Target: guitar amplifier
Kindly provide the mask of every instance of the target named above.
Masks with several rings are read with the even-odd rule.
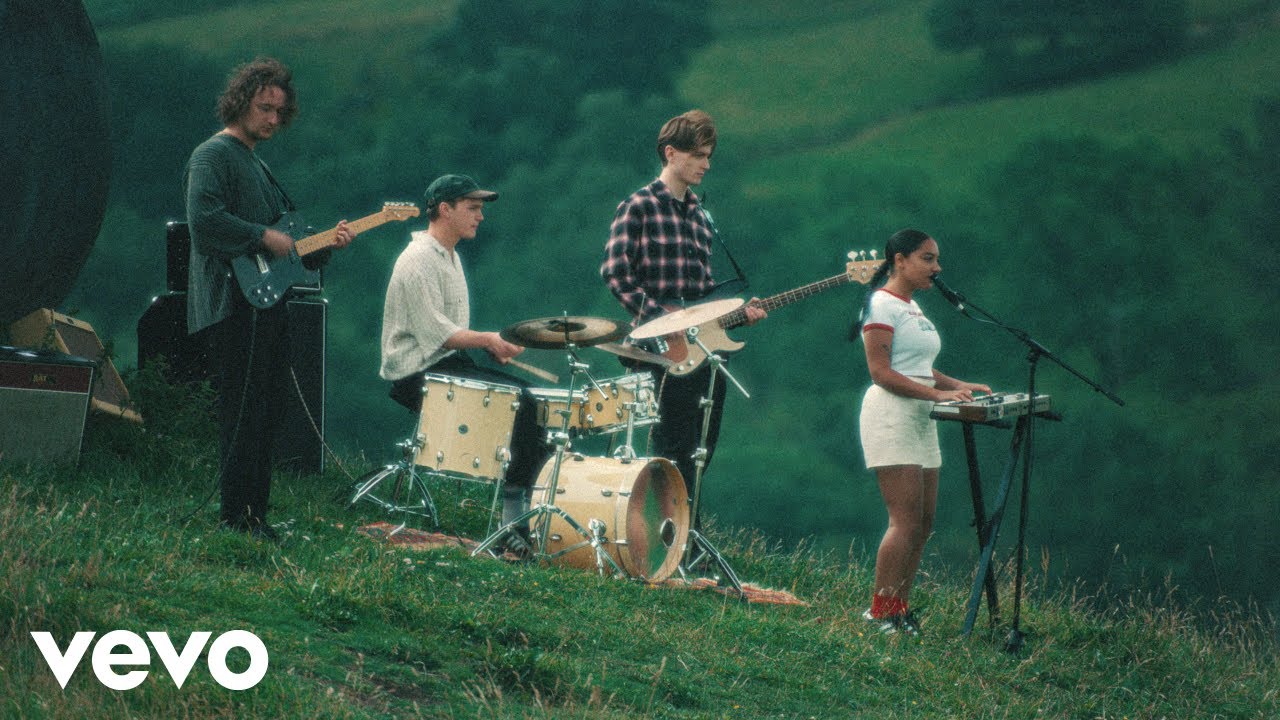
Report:
[[[189,225],[185,222],[171,221],[166,224],[166,281],[167,289],[171,292],[187,292],[189,283],[190,237]]]
[[[139,368],[145,367],[148,361],[161,357],[165,358],[167,365],[166,379],[171,382],[198,382],[204,380],[214,381],[212,362],[210,358],[207,329],[193,335],[187,333],[187,296],[185,292],[170,292],[154,298],[139,320],[137,327],[137,364]]]
[[[312,296],[287,299],[290,338],[289,359],[293,373],[289,380],[281,428],[277,433],[273,454],[278,467],[306,472],[321,473],[325,466],[325,449],[323,441],[325,426],[327,300]]]
[[[143,418],[132,408],[128,390],[92,326],[85,322],[48,309],[39,309],[9,326],[11,341],[21,346],[64,353],[91,360],[98,364],[98,372],[92,391],[91,407],[93,411],[141,423]]]
[[[75,463],[79,457],[90,400],[96,364],[91,360],[54,352],[0,346],[0,464],[18,462]]]
[[[325,423],[327,301],[314,295],[286,300],[290,329],[289,359],[294,374],[289,378],[281,427],[274,446],[277,467],[318,473],[324,470],[325,449],[322,440]],[[217,379],[204,330],[192,336],[186,333],[187,294],[183,292],[170,292],[155,298],[138,322],[138,363],[140,367],[159,355],[167,358],[170,382],[210,381],[216,387]]]

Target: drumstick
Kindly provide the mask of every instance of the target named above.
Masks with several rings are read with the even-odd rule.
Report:
[[[537,377],[551,383],[557,383],[559,380],[558,376],[542,369],[514,359],[509,359],[508,363]]]

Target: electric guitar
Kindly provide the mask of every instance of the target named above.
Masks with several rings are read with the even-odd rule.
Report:
[[[711,353],[736,352],[746,345],[729,337],[726,331],[746,324],[746,306],[753,305],[768,312],[834,287],[853,282],[866,285],[882,262],[875,251],[855,251],[848,254],[849,260],[844,273],[749,303],[723,316],[697,326],[699,340]],[[662,336],[650,342],[650,349],[673,362],[668,372],[678,376],[688,375],[702,365],[708,356],[699,345],[688,343],[685,332]]]
[[[275,257],[265,251],[233,258],[232,263],[233,272],[246,299],[254,307],[260,309],[270,308],[280,301],[290,287],[305,284],[319,284],[319,271],[306,268],[301,258],[335,246],[336,227],[297,240],[287,256]],[[360,233],[391,221],[403,221],[419,215],[419,208],[411,203],[395,203],[387,202],[381,211],[348,223],[353,235]],[[306,225],[296,213],[288,212],[271,227],[294,238],[305,232]]]

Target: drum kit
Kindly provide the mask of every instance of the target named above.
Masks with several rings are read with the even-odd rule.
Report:
[[[672,366],[667,358],[618,341],[628,334],[626,327],[605,318],[564,315],[521,322],[500,331],[502,338],[521,347],[564,351],[569,378],[564,387],[527,389],[537,409],[537,419],[554,451],[536,478],[530,510],[493,530],[472,553],[496,555],[503,548],[531,541],[529,559],[658,583],[714,562],[720,569],[719,581],[742,593],[741,583],[725,559],[689,522],[697,513],[699,491],[690,499],[684,478],[671,460],[636,455],[634,431],[660,422],[653,376],[645,371],[597,381],[576,351],[593,347],[610,354],[663,367]],[[362,477],[349,503],[365,500],[404,517],[395,534],[416,516],[438,524],[438,515],[423,476],[441,476],[495,483],[492,519],[510,461],[511,438],[522,393],[518,387],[429,374],[424,379],[422,407],[413,437],[399,443],[403,459]],[[710,399],[718,373],[723,373],[746,395],[746,390],[723,368],[723,360],[702,346],[697,336],[698,325],[739,308],[741,299],[697,305],[662,316],[631,331],[634,340],[683,333],[706,352],[712,371],[704,407],[701,439],[694,458],[698,489],[707,458],[706,441],[711,416]],[[622,434],[621,444],[607,457],[588,456],[571,450],[574,440]],[[523,538],[518,527],[531,529]]]

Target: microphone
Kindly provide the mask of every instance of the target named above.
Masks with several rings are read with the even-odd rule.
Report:
[[[950,288],[936,274],[930,277],[935,286],[949,303],[956,307],[960,311],[964,311],[964,297]]]

